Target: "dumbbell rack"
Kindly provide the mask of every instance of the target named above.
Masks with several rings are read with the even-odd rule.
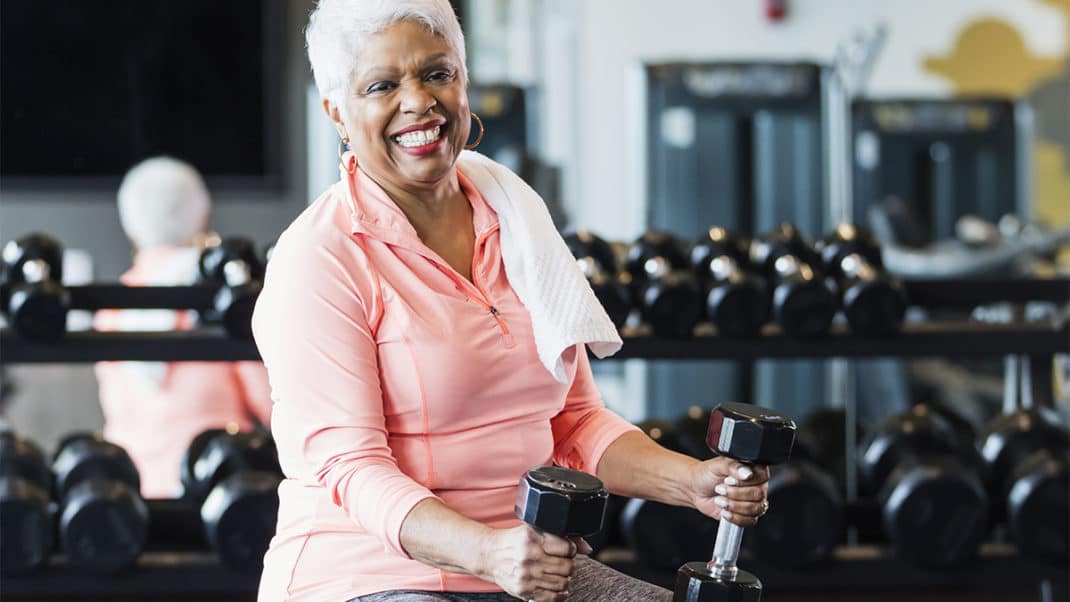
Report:
[[[908,322],[897,336],[880,339],[859,338],[838,325],[827,338],[804,341],[790,339],[770,325],[759,338],[740,340],[711,335],[675,340],[646,336],[626,336],[623,349],[611,359],[698,359],[807,358],[1032,356],[1032,366],[1041,366],[1055,353],[1070,353],[1070,279],[1046,280],[1013,279],[908,281],[904,284],[913,306],[942,309],[966,309],[990,303],[1044,301],[1062,305],[1054,318],[1042,322],[997,324],[971,322],[963,319],[951,321]],[[1004,588],[1008,575],[1037,584],[1047,582],[1054,587],[1056,599],[1066,599],[1067,570],[1037,566],[1019,557],[1011,546],[987,544],[976,564],[958,571],[929,572],[916,569],[890,558],[886,549],[872,546],[842,546],[829,564],[816,571],[790,572],[754,563],[753,568],[766,584],[766,599],[775,602],[778,592],[804,593],[830,590],[867,592],[914,591],[921,587],[941,589],[968,588],[989,593]],[[209,550],[146,551],[135,570],[121,575],[103,577],[77,573],[58,556],[42,570],[29,576],[5,577],[0,588],[5,600],[82,599],[254,599],[259,577],[233,573],[220,566]],[[259,359],[254,343],[228,338],[219,328],[203,328],[191,331],[146,333],[112,332],[69,332],[63,340],[52,344],[29,342],[4,329],[0,331],[0,364],[45,363],[82,363],[102,361],[231,361]],[[80,309],[153,307],[178,309],[210,306],[214,288],[201,286],[128,288],[109,284],[70,288],[72,305]],[[671,586],[672,575],[653,574],[625,558],[609,561],[626,572]]]

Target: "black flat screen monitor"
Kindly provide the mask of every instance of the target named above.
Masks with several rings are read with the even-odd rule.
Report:
[[[145,158],[165,153],[188,161],[201,170],[211,185],[232,188],[272,189],[280,187],[281,75],[283,2],[276,0],[3,0],[0,4],[0,171],[5,187],[114,186],[130,166]]]

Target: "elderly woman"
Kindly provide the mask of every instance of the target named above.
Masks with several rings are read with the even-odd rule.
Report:
[[[467,101],[464,39],[447,0],[321,0],[307,29],[309,56],[325,111],[350,149],[341,156],[341,178],[288,227],[276,246],[253,321],[256,340],[268,368],[274,403],[272,426],[284,472],[277,532],[265,559],[259,599],[392,601],[487,600],[670,600],[672,593],[622,575],[586,557],[587,544],[537,532],[516,519],[513,508],[519,479],[531,467],[553,463],[595,474],[615,493],[694,508],[748,526],[763,512],[768,471],[720,458],[704,462],[666,451],[605,407],[594,384],[585,345],[601,355],[617,349],[621,342],[558,236],[540,199],[512,171],[464,149],[474,120]]]

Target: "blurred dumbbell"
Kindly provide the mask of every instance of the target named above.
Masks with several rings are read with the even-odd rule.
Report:
[[[906,295],[900,283],[883,270],[880,245],[870,231],[847,224],[840,224],[834,232],[817,244],[825,269],[837,279],[840,291],[842,308],[852,331],[864,336],[883,336],[899,331],[907,306]]]
[[[57,498],[60,502],[59,529],[61,546],[71,564],[96,572],[115,572],[133,565],[143,550],[148,530],[149,511],[140,494],[139,474],[128,454],[119,446],[90,435],[67,437],[59,447],[52,463]]]
[[[828,559],[845,534],[845,501],[841,481],[822,462],[831,452],[826,448],[831,446],[826,436],[843,440],[844,422],[841,414],[833,432],[826,432],[826,421],[823,410],[821,414],[808,416],[798,428],[790,461],[772,471],[768,487],[769,512],[751,529],[752,534],[748,539],[749,549],[759,558],[774,565],[789,568],[798,568],[817,564]]]
[[[0,301],[12,329],[24,338],[44,342],[53,342],[62,338],[66,329],[66,318],[70,305],[70,295],[61,284],[63,259],[63,249],[56,240],[43,234],[31,234],[7,243],[2,250],[3,270],[3,280]]]
[[[50,498],[51,484],[51,475],[44,452],[31,441],[10,431],[0,432],[0,572],[5,575],[24,573],[44,564],[54,544],[53,511]]]
[[[719,405],[711,414],[707,442],[709,449],[721,456],[731,458],[744,464],[772,466],[784,463],[790,458],[794,441],[796,428],[794,422],[772,410],[747,404],[727,403]],[[759,602],[763,586],[756,576],[738,568],[737,564],[743,531],[743,527],[722,519],[718,527],[711,562],[689,562],[678,569],[673,601],[679,602]]]
[[[898,556],[906,561],[920,566],[938,568],[960,566],[972,560],[986,534],[988,525],[988,499],[979,474],[975,449],[956,449],[954,431],[943,419],[923,405],[917,405],[910,412],[889,417],[879,425],[864,444],[860,462],[861,484],[867,493],[876,493],[881,507],[883,529]]]
[[[772,298],[773,318],[789,336],[802,338],[821,336],[828,332],[838,307],[838,300],[833,286],[820,271],[820,259],[797,230],[791,224],[783,224],[751,242],[751,260],[762,268],[773,289]]]
[[[223,564],[237,571],[255,573],[261,571],[263,558],[275,529],[279,504],[277,490],[282,478],[274,443],[266,434],[255,432],[232,433],[225,431],[210,431],[194,438],[183,462],[182,476],[185,497],[199,507],[206,538],[216,551]]]
[[[696,275],[706,291],[706,313],[721,335],[732,337],[747,337],[756,335],[768,319],[770,300],[768,290],[763,279],[749,270],[749,260],[745,242],[720,227],[713,227],[691,248],[691,263]]]
[[[678,242],[668,233],[651,231],[644,234],[632,244],[628,251],[627,268],[630,275],[635,304],[639,307],[643,321],[650,324],[655,335],[672,338],[685,338],[691,336],[695,327],[702,319],[704,311],[701,289],[692,273],[686,256]]]
[[[1012,536],[1023,554],[1063,566],[1067,564],[1070,532],[1070,467],[1067,462],[1070,444],[1066,430],[1059,424],[1058,417],[1040,409],[1018,411],[995,418],[988,426],[981,440],[981,452],[991,471],[992,496],[997,515],[1005,516]]]
[[[516,516],[537,530],[564,538],[588,538],[602,530],[608,498],[608,493],[601,481],[592,475],[583,472],[556,466],[543,466],[529,470],[520,481],[515,508]]]
[[[240,238],[227,238],[217,245],[205,248],[199,259],[199,269],[202,280],[220,285],[214,298],[213,309],[207,317],[211,321],[220,321],[228,334],[234,337],[248,339],[252,337],[251,319],[257,297],[262,287],[264,268],[255,245],[251,240]]]
[[[628,290],[618,279],[617,259],[612,247],[605,241],[587,230],[578,230],[564,236],[565,242],[586,277],[599,301],[617,328],[622,327],[627,319],[631,305]]]
[[[690,558],[711,556],[718,522],[694,509],[676,506],[640,499],[628,499],[619,516],[619,525],[623,541],[635,554],[637,560],[643,565],[663,569],[676,569]],[[680,453],[685,453],[681,447],[681,434],[691,426],[689,421],[647,420],[636,425],[661,446]]]

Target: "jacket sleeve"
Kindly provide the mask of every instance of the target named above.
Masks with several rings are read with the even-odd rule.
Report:
[[[555,443],[553,460],[558,465],[595,474],[598,463],[606,449],[622,434],[640,430],[606,407],[596,386],[585,347],[581,345],[574,348],[577,366],[575,376],[562,411],[550,421]]]
[[[380,385],[376,343],[368,317],[382,310],[378,303],[376,276],[356,241],[339,233],[288,233],[277,243],[253,317],[254,336],[268,372],[274,405],[271,427],[285,476],[323,486],[332,501],[347,513],[358,525],[381,540],[387,549],[407,557],[400,543],[400,527],[413,506],[434,494],[401,471],[388,445]]]

